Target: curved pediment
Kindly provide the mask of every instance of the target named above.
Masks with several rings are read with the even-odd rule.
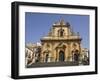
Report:
[[[67,45],[63,43],[59,43],[56,48],[66,48],[67,46]]]

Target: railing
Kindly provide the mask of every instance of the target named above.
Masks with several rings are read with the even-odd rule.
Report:
[[[42,37],[41,40],[59,40],[72,39],[82,39],[78,36],[76,35],[74,36],[61,36],[63,37],[56,36],[52,36]]]

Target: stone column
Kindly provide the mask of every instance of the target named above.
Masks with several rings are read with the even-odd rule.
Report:
[[[68,61],[72,61],[72,57],[71,50],[71,45],[72,44],[68,43]]]
[[[67,46],[64,50],[65,56],[65,60],[63,61],[67,61],[68,59],[67,60],[68,54],[68,48]]]
[[[58,63],[59,59],[59,54],[58,56],[59,52],[58,54],[58,49],[56,49],[56,59]]]
[[[51,59],[52,57],[52,62],[56,62],[55,61],[54,57],[55,59],[54,52],[54,43],[52,43],[52,49],[51,47],[52,51],[52,55]]]
[[[81,46],[80,45],[81,43],[79,41],[78,45],[79,43],[79,55],[80,53],[79,57],[79,61],[82,62],[82,56],[83,56],[81,52]]]
[[[81,47],[79,42],[79,52],[81,55]]]

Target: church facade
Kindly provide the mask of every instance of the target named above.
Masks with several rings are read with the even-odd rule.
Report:
[[[60,21],[53,24],[47,36],[45,36],[40,39],[41,41],[41,53],[39,57],[40,57],[40,62],[44,63],[47,62],[61,62],[74,61],[78,61],[79,57],[81,54],[81,47],[82,49],[81,45],[81,41],[82,39],[79,34],[80,33],[76,33],[73,31],[69,22],[65,22],[63,19],[61,20]]]

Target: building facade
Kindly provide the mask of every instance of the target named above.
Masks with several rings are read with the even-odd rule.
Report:
[[[41,44],[39,43],[34,44],[30,43],[31,44],[26,44],[25,49],[25,64],[26,66],[31,65],[34,63],[40,62],[40,58],[39,58],[41,54]]]
[[[61,62],[74,61],[78,61],[79,59],[79,57],[81,53],[81,42],[82,38],[80,37],[79,33],[72,32],[74,31],[71,29],[71,27],[70,23],[66,22],[65,23],[63,19],[61,20],[60,21],[53,24],[47,36],[45,36],[40,39],[41,41],[41,49],[40,62]]]

